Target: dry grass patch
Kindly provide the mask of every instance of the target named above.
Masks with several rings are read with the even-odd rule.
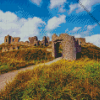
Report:
[[[41,99],[48,100],[66,100],[67,97],[67,100],[75,100],[73,99],[80,100],[99,100],[100,96],[100,62],[94,61],[96,60],[91,60],[87,58],[82,58],[82,59],[75,61],[67,61],[63,60],[59,61],[47,66],[41,66],[37,67],[32,70],[25,71],[21,73],[18,74],[13,82],[7,84],[6,90],[2,92],[1,91],[0,98],[1,96],[2,100],[6,100],[7,98],[13,100],[27,100],[25,99],[32,100],[43,100]]]

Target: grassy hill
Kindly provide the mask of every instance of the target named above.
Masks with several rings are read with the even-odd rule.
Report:
[[[68,61],[62,60],[52,64],[48,66],[42,66],[38,67],[33,70],[29,70],[24,72],[19,73],[16,77],[11,83],[7,84],[6,90],[2,92],[1,91],[0,98],[2,100],[76,100],[99,100],[100,96],[100,62],[94,61],[96,60],[91,60],[88,58],[82,58],[82,59],[75,61]]]
[[[1,52],[2,48],[5,45],[3,44],[1,45],[0,46],[0,74],[3,73],[5,73],[9,71],[14,70],[25,67],[29,65],[34,65],[34,64],[46,61],[49,61],[53,59],[50,52],[47,52],[46,49],[48,47],[41,46],[35,47],[37,46],[33,46],[17,45],[19,46],[19,50],[16,50],[8,52],[3,52],[3,53]],[[86,57],[90,58],[91,59],[98,60],[99,62],[100,58],[100,48],[99,48],[95,46],[90,46],[86,45],[82,47],[82,51],[80,55],[79,53],[79,57],[81,54],[81,58]],[[12,45],[10,44],[6,46],[8,46],[8,47]]]
[[[100,56],[99,54],[100,48],[99,48],[95,46],[87,46],[87,45],[82,47],[81,58],[75,61],[69,61],[63,60],[59,61],[47,66],[42,66],[32,69],[34,70],[29,70],[19,73],[16,77],[11,83],[7,84],[5,91],[2,91],[0,94],[0,100],[99,100],[100,98],[100,64],[99,59],[100,61]],[[20,57],[18,56],[15,57],[19,58],[21,57],[21,54]],[[26,54],[27,56],[27,53],[23,53]],[[24,58],[23,58],[24,60],[26,59]],[[30,56],[29,57],[31,60]]]
[[[86,46],[82,46],[81,58],[82,57],[87,57],[91,59],[94,59],[100,61],[100,48],[96,46],[92,46],[84,45]]]
[[[45,47],[36,47],[28,46],[20,45],[19,48],[21,49],[12,51],[5,52],[1,53],[3,52],[0,52],[0,74],[3,73],[5,73],[9,71],[14,70],[25,67],[29,65],[33,65],[37,63],[49,61],[53,59],[53,56],[52,58],[51,53],[46,51]],[[3,46],[4,45],[1,45],[1,49]],[[11,45],[6,45],[9,46]]]

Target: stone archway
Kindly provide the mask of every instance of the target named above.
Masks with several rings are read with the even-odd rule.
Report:
[[[62,52],[60,46],[61,48],[61,41],[57,41],[59,42],[54,43],[54,46],[55,50],[54,48],[55,52],[55,58],[60,57],[62,56]]]
[[[64,34],[60,34],[60,36],[57,36],[55,33],[52,37],[52,56],[56,58],[59,57],[59,45],[61,42],[62,48],[62,55],[61,53],[62,57],[63,58],[67,60],[76,60],[76,56],[77,52],[81,52],[80,51],[79,49],[78,51],[79,47],[80,46],[76,45],[76,41],[74,37],[75,36],[71,36],[65,33]]]

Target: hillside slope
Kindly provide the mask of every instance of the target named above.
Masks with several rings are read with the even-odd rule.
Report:
[[[61,60],[50,65],[48,65],[40,66],[32,70],[29,70],[22,72],[21,71],[11,83],[7,84],[5,91],[2,91],[0,94],[0,99],[3,100],[43,100],[41,99],[48,100],[76,100],[99,100],[100,98],[100,64],[99,59],[100,61],[100,56],[99,54],[100,48],[99,48],[95,46],[84,46],[82,47],[81,58],[75,61],[71,61]]]
[[[36,64],[37,63],[43,62],[46,61],[44,62],[48,61],[53,60],[53,57],[52,57],[50,52],[46,51],[45,48],[41,47],[43,48],[39,47],[32,47],[20,45],[20,49],[18,50],[11,51],[5,52],[0,52],[0,74],[3,73],[4,73],[8,72],[12,70],[16,70],[27,66]],[[8,46],[10,46],[9,44]],[[2,46],[1,47],[2,49]]]
[[[100,48],[96,46],[92,46],[84,45],[86,46],[82,46],[81,57],[88,57],[88,58],[100,61]]]
[[[0,99],[3,100],[27,100],[43,100],[41,99],[48,100],[75,100],[73,99],[80,100],[99,100],[100,96],[100,62],[94,61],[96,60],[91,60],[87,58],[83,59],[82,57],[82,59],[75,61],[69,61],[61,60],[50,65],[40,66],[32,70],[28,70],[24,72],[19,73],[16,77],[11,83],[7,84],[6,90],[1,92],[0,95]]]

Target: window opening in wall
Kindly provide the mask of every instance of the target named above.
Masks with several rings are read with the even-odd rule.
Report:
[[[13,41],[14,43],[14,38]]]
[[[11,43],[11,37],[9,37],[9,43]]]

